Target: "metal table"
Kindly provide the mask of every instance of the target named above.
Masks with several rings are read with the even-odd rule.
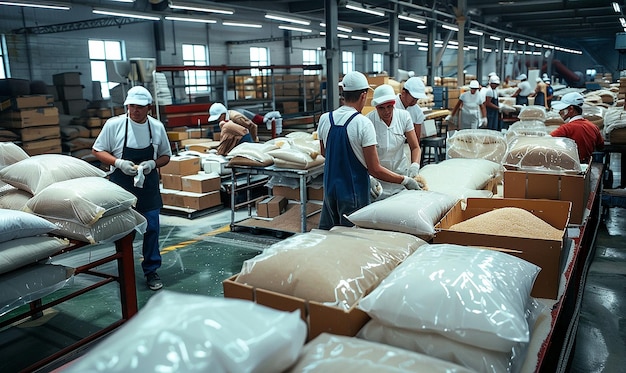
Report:
[[[273,165],[265,167],[241,166],[230,166],[233,183],[231,197],[231,231],[235,223],[235,210],[236,208],[235,197],[237,185],[237,179],[238,175],[245,175],[249,184],[252,175],[264,175],[299,179],[300,191],[301,225],[301,232],[307,232],[307,218],[306,214],[307,194],[306,186],[308,177],[313,178],[323,173],[324,169],[324,164],[308,169],[287,169],[279,168]],[[248,198],[246,202],[248,206],[248,217],[250,217],[252,208],[253,201],[250,201],[248,190]]]

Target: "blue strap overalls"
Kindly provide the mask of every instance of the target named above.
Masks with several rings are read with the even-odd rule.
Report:
[[[137,201],[136,210],[142,214],[147,220],[147,226],[144,235],[142,251],[144,258],[142,264],[144,275],[155,271],[161,264],[161,259],[158,242],[160,226],[159,219],[159,211],[162,206],[162,201],[159,188],[159,176],[157,170],[153,169],[146,177],[142,188],[138,188],[134,186],[134,177],[124,174],[120,169],[116,169],[110,176],[110,181],[114,182],[137,197]],[[152,135],[149,119],[147,123],[150,136],[150,146],[140,149],[129,148],[127,145],[128,127],[128,118],[126,118],[124,143],[122,155],[122,159],[131,161],[137,165],[146,160],[154,160],[154,150],[152,142]]]
[[[336,126],[331,112],[329,116],[331,125],[325,147],[326,161],[324,171],[324,201],[320,219],[319,228],[328,230],[336,225],[352,226],[354,225],[342,215],[347,215],[369,204],[369,175],[366,168],[358,159],[352,150],[347,133],[348,124],[360,113],[354,113],[343,126]]]
[[[486,111],[488,123],[488,129],[500,131],[499,118],[499,109],[494,109],[490,107],[486,107]],[[498,98],[495,94],[495,90],[492,89],[493,95],[495,97],[491,97],[490,100],[494,105],[499,106]]]

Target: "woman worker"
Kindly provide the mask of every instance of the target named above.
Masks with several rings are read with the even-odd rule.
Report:
[[[459,100],[453,109],[451,114],[446,117],[444,121],[450,121],[451,118],[456,116],[459,110],[461,110],[461,114],[459,126],[460,129],[476,129],[487,124],[486,110],[482,96],[479,91],[480,85],[477,80],[472,80],[469,85],[470,91],[465,92],[460,95]]]
[[[377,151],[380,163],[385,168],[401,175],[407,175],[412,178],[417,175],[419,170],[420,152],[417,136],[410,114],[406,111],[395,107],[396,96],[393,87],[386,83],[377,87],[374,91],[372,104],[377,109],[365,115],[374,125],[377,143]],[[397,193],[405,188],[402,185],[381,181],[382,193],[377,197],[377,188],[372,188],[372,195],[375,199],[380,200]],[[404,150],[406,141],[409,144],[411,163],[407,157]],[[372,185],[377,184],[378,180],[370,180]]]

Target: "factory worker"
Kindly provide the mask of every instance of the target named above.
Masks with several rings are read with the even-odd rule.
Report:
[[[143,260],[141,264],[148,286],[152,290],[159,290],[163,284],[157,272],[162,262],[159,248],[160,210],[163,205],[159,188],[159,175],[156,168],[165,166],[170,160],[172,154],[170,145],[164,125],[156,119],[149,116],[153,101],[152,96],[146,88],[136,85],[128,91],[124,104],[127,108],[127,114],[108,119],[104,125],[92,148],[92,154],[103,164],[112,166],[113,171],[109,177],[111,181],[119,185],[137,197],[136,210],[146,218],[147,224],[142,246]]]
[[[414,179],[393,172],[383,167],[380,163],[376,149],[377,142],[374,126],[371,121],[360,113],[367,101],[367,92],[371,89],[366,78],[362,73],[354,71],[346,74],[340,84],[343,90],[344,105],[331,112],[324,113],[320,118],[318,128],[321,153],[326,159],[324,169],[324,197],[319,228],[327,230],[337,225],[354,226],[345,216],[369,204],[370,200],[370,175],[380,180],[403,185],[406,189],[419,189],[419,184]]]
[[[497,88],[500,83],[500,78],[496,75],[492,75],[489,79],[489,87],[481,89],[485,92],[485,106],[487,122],[487,128],[493,130],[500,131],[500,124],[498,92]]]
[[[546,85],[540,77],[536,78],[536,85],[534,93],[531,95],[535,98],[534,102],[534,105],[541,106],[542,106],[547,109],[546,102]]]
[[[401,91],[396,97],[396,107],[408,111],[413,122],[418,140],[425,135],[423,125],[425,118],[423,111],[419,105],[417,100],[426,98],[425,89],[425,85],[422,79],[417,77],[411,77],[405,82]]]
[[[571,92],[562,96],[560,101],[553,101],[552,108],[557,111],[565,123],[550,133],[552,137],[565,137],[573,139],[577,145],[580,163],[588,163],[595,149],[601,150],[604,146],[604,140],[597,126],[582,116],[582,106],[584,102],[584,98],[579,92]]]
[[[543,80],[546,85],[546,107],[549,108],[551,107],[551,104],[553,97],[554,90],[551,85],[551,81],[549,77],[545,76]]]
[[[460,95],[459,100],[453,109],[451,114],[444,119],[448,122],[453,117],[455,117],[459,111],[461,112],[459,127],[461,129],[475,129],[487,126],[486,112],[482,96],[479,91],[480,85],[477,80],[471,80],[469,86],[470,90],[465,92]]]
[[[258,142],[258,135],[257,137],[258,125],[253,120],[249,118],[242,112],[234,110],[227,110],[223,104],[219,103],[213,103],[209,109],[209,114],[208,123],[219,123],[220,131],[220,143],[217,149],[217,153],[221,155],[226,155],[236,146],[245,142]],[[263,117],[259,115],[259,120],[262,125],[263,121]],[[254,119],[254,114],[251,114]]]
[[[375,89],[371,103],[377,109],[365,115],[374,125],[376,136],[378,157],[381,165],[389,170],[402,175],[407,175],[411,178],[417,176],[420,166],[420,150],[415,128],[410,115],[407,111],[395,107],[396,97],[393,87],[387,84],[382,84]],[[381,181],[382,193],[376,199],[383,199],[404,189],[403,185]],[[408,143],[411,155],[410,162],[405,153],[405,143]],[[372,190],[372,196],[376,196],[377,188]],[[378,180],[371,180],[375,183]]]
[[[530,84],[527,80],[527,74],[521,74],[516,78],[521,82],[516,86],[518,87],[511,97],[516,97],[516,105],[528,105],[528,96],[532,94],[533,92],[532,88]]]

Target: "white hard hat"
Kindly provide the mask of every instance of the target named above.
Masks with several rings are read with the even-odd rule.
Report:
[[[226,114],[226,120],[228,120],[228,112],[226,108],[223,104],[219,103],[214,103],[210,106],[209,111],[209,116],[208,121],[211,122],[215,121],[215,120],[219,119],[220,115],[225,114]]]
[[[492,84],[500,84],[500,80],[498,76],[496,75],[492,75],[489,80],[489,83]]]
[[[476,80],[471,80],[469,84],[469,87],[472,89],[476,89],[480,88],[480,85],[478,81]]]
[[[135,86],[130,89],[127,94],[126,101],[125,99],[124,105],[136,105],[145,106],[153,103],[153,99],[151,93],[145,88],[141,86]]]
[[[426,98],[425,90],[425,86],[421,78],[416,77],[412,77],[406,81],[403,88],[407,90],[412,97],[418,99]]]
[[[373,98],[371,102],[373,106],[377,106],[387,102],[394,101],[395,103],[396,96],[395,92],[392,86],[386,84],[382,84],[375,89],[373,94]]]
[[[527,79],[527,75],[522,73],[523,74],[521,74],[515,79],[520,80],[525,80]]]
[[[584,101],[584,97],[580,93],[576,92],[571,92],[562,96],[560,101],[552,101],[552,108],[558,111],[566,108],[570,106],[577,106],[582,107]]]
[[[343,89],[343,91],[357,91],[365,89],[371,89],[366,77],[361,73],[357,71],[353,71],[348,73],[347,73],[339,84]]]

